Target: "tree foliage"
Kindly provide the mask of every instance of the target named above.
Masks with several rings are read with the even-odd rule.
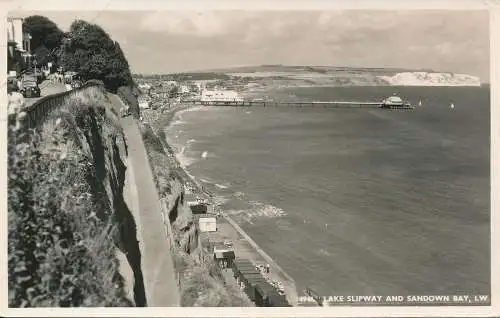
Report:
[[[107,89],[116,92],[117,88],[121,86],[129,86],[133,83],[128,63],[119,44],[111,39],[109,35],[98,25],[89,23],[82,20],[76,20],[70,27],[69,37],[63,42],[63,53],[64,51],[63,65],[66,70],[72,70],[77,72],[82,76],[84,80],[95,79],[103,81]]]
[[[23,23],[23,27],[24,31],[28,32],[32,37],[31,42],[31,49],[34,50],[42,45],[46,47],[50,50],[54,49],[60,46],[62,40],[64,36],[64,32],[51,20],[44,16],[37,15],[33,15],[25,19]]]

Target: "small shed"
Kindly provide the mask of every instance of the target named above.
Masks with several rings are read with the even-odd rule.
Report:
[[[266,281],[267,282],[262,282],[257,284],[256,288],[255,297],[255,302],[257,306],[264,307],[272,307],[272,303],[271,299],[275,299],[274,301],[279,298],[276,296],[280,296],[274,287]]]
[[[208,208],[206,204],[202,203],[197,203],[195,204],[190,204],[189,206],[193,214],[207,214],[208,210]]]
[[[231,267],[233,262],[236,257],[234,250],[230,249],[225,249],[227,250],[215,250],[214,253],[214,258],[219,264],[222,268],[229,268]]]
[[[254,269],[248,268],[247,269],[243,269],[239,271],[239,272],[235,274],[235,278],[237,282],[237,283],[242,284],[245,286],[249,286],[249,280],[254,279],[264,279],[264,278],[261,273]]]
[[[201,232],[213,232],[217,231],[217,227],[216,218],[214,217],[200,217],[199,220],[199,228]]]
[[[248,260],[244,259],[236,259],[233,263],[233,267],[232,265],[234,276],[237,280],[241,280],[243,276],[242,277],[243,273],[256,273],[260,274],[260,272],[256,270],[255,265]]]
[[[291,307],[291,305],[286,298],[286,296],[284,295],[282,295],[275,291],[274,291],[269,295],[268,300],[268,302],[269,306],[274,307]]]
[[[185,195],[185,199],[193,214],[207,214],[208,210],[208,202],[201,197],[201,196],[194,193],[186,193]]]
[[[257,296],[257,286],[259,286],[259,284],[263,284],[266,282],[264,277],[260,276],[256,276],[252,275],[245,278],[245,281],[243,282],[244,286],[244,290],[250,300],[255,301]]]

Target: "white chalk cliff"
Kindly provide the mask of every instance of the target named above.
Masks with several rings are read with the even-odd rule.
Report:
[[[405,86],[480,86],[481,84],[479,77],[464,74],[442,73],[414,72],[402,72],[404,73],[399,73],[393,76],[378,76],[378,78],[386,82],[390,85]]]

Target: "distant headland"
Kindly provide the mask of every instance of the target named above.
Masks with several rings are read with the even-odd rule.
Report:
[[[295,87],[348,86],[481,86],[482,82],[479,77],[471,75],[437,71],[430,69],[379,68],[340,67],[328,66],[298,66],[276,65],[261,65],[259,66],[242,66],[160,75],[142,75],[146,77],[170,77],[175,80],[201,81],[228,81],[233,82],[235,86],[244,87],[251,90],[261,90],[272,86],[276,88]]]

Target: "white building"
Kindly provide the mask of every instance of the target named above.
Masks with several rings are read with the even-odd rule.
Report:
[[[238,92],[234,91],[213,91],[203,90],[201,96],[201,102],[243,102],[243,98]]]
[[[23,32],[23,23],[24,19],[20,17],[7,17],[7,41],[16,44],[16,50],[20,52],[22,56],[25,60],[32,55],[30,53],[31,49],[30,44],[32,36],[26,32]],[[14,54],[13,49],[10,53],[13,57]]]
[[[24,32],[22,27],[24,19],[19,17],[8,17],[7,19],[8,23],[7,30],[8,37],[8,41],[15,42],[19,51],[26,52],[30,52],[30,43],[31,37],[28,33]]]
[[[201,232],[213,232],[217,231],[216,217],[203,217],[201,218],[199,218],[199,228]]]
[[[179,93],[182,94],[186,94],[190,92],[190,90],[188,86],[186,85],[181,85],[179,88]]]
[[[149,109],[150,107],[150,100],[147,98],[143,96],[139,96],[138,99],[139,108],[142,109]]]
[[[150,91],[152,87],[150,84],[146,83],[142,84],[139,84],[138,87],[141,92],[145,94],[148,94]]]
[[[169,80],[169,81],[164,82],[164,86],[177,86],[178,84],[177,82],[173,80]]]

